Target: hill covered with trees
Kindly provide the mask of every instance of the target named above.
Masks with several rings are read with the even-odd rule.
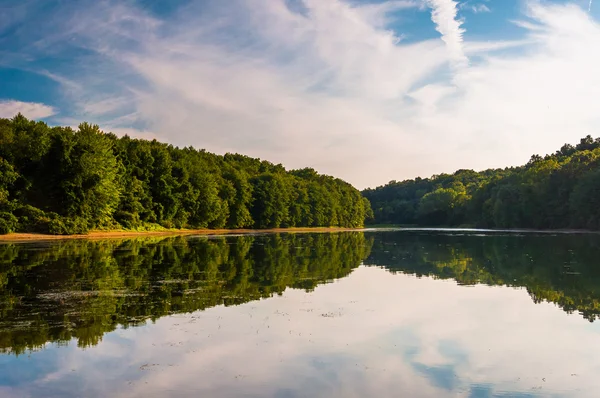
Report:
[[[281,165],[237,154],[217,155],[190,147],[180,148],[159,142],[121,137],[100,131],[98,126],[82,123],[76,131],[68,127],[50,127],[45,123],[28,120],[20,114],[12,119],[0,119],[0,233],[31,232],[58,234],[84,233],[93,229],[120,229],[143,230],[161,228],[232,228],[323,227],[361,227],[370,212],[370,205],[353,186],[339,179],[319,174],[314,169],[287,170]]]
[[[393,181],[386,185],[363,191],[363,195],[370,200],[374,213],[374,224],[405,224],[425,226],[453,226],[466,225],[493,228],[525,228],[558,229],[565,228],[600,229],[600,139],[588,136],[575,146],[566,144],[558,151],[544,157],[535,154],[525,166],[495,169],[478,172],[471,170],[459,170],[452,174],[442,174],[424,179],[419,178],[399,182]]]

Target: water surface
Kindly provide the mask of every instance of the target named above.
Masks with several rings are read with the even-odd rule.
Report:
[[[0,397],[198,397],[366,397],[596,397],[600,384],[600,326],[595,320],[600,313],[600,239],[598,235],[431,230],[383,231],[361,233],[283,234],[225,237],[179,237],[94,241],[73,241],[0,245]]]

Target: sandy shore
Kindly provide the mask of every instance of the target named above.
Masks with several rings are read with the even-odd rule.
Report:
[[[327,232],[360,231],[364,229],[317,227],[319,228],[284,228],[262,229],[211,229],[189,230],[144,231],[93,231],[87,234],[77,235],[54,235],[30,233],[15,233],[4,235],[0,235],[0,242],[23,241],[57,240],[76,239],[99,239],[122,238],[152,236],[200,235],[215,235],[238,234],[273,233],[304,233]]]

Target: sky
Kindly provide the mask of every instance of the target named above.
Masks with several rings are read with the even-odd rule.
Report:
[[[139,138],[156,139],[179,146],[192,146],[220,154],[237,152],[294,168],[312,167],[322,173],[338,176],[361,189],[404,179],[470,169],[480,170],[524,164],[532,155],[550,153],[589,134],[599,137],[600,59],[600,1],[571,0],[169,0],[0,0],[0,117],[12,117],[17,113],[55,125],[77,126],[82,120],[97,124],[104,130]]]

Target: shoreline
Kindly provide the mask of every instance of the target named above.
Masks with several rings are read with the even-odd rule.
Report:
[[[105,231],[100,230],[92,231],[87,234],[57,235],[34,233],[12,233],[0,236],[0,244],[15,242],[28,242],[81,239],[120,239],[163,236],[212,236],[235,235],[245,235],[275,233],[316,233],[349,232],[396,231],[453,231],[499,233],[539,233],[548,234],[552,233],[569,234],[600,234],[600,231],[572,229],[497,229],[446,227],[406,227],[377,225],[358,228],[330,227],[303,227],[256,229],[200,229],[190,230],[184,229],[180,230],[142,231],[113,230]]]
[[[296,228],[281,228],[259,229],[208,229],[186,230],[143,231],[123,231],[119,230],[111,231],[92,231],[87,234],[63,235],[57,235],[33,233],[12,233],[4,235],[0,235],[0,243],[19,242],[29,242],[53,240],[94,239],[113,239],[132,238],[149,236],[178,236],[201,235],[207,236],[214,235],[230,235],[241,234],[246,235],[266,233],[314,233],[337,232],[364,231],[365,228],[320,227],[319,227],[300,227]]]

